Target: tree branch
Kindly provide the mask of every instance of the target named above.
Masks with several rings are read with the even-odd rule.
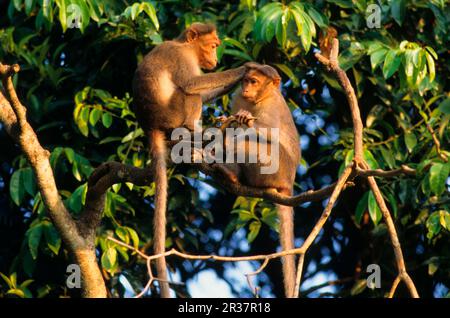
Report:
[[[0,120],[9,136],[18,144],[26,157],[36,177],[37,185],[49,215],[68,250],[73,259],[79,264],[83,288],[83,296],[88,297],[106,297],[106,287],[96,261],[95,248],[95,240],[86,240],[81,234],[82,224],[77,224],[64,205],[58,191],[49,159],[50,153],[42,147],[36,134],[26,118],[26,109],[20,102],[10,76],[18,72],[20,68],[17,64],[10,66],[0,63],[0,74],[5,92],[0,91]]]
[[[441,152],[440,143],[440,142],[436,135],[431,126],[427,123],[426,125],[427,129],[430,133],[436,149],[436,151],[438,155],[444,162],[448,162],[448,160],[447,156],[443,153]]]
[[[351,112],[354,128],[354,159],[355,163],[354,170],[360,175],[365,175],[374,194],[377,204],[382,212],[385,222],[387,226],[390,238],[394,251],[399,276],[405,283],[412,297],[419,297],[413,282],[407,272],[406,269],[400,244],[396,230],[391,216],[376,182],[374,176],[390,177],[403,173],[412,174],[409,168],[403,167],[395,171],[387,172],[380,170],[374,170],[370,171],[369,167],[362,157],[363,145],[362,138],[363,126],[359,110],[358,102],[356,96],[349,80],[345,72],[340,67],[337,58],[339,47],[339,43],[338,39],[333,39],[332,45],[331,56],[329,60],[317,52],[316,55],[317,59],[323,64],[334,74],[345,91]]]

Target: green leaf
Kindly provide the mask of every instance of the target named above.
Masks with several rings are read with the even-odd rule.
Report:
[[[156,11],[152,4],[145,2],[143,3],[141,3],[140,7],[141,6],[143,10],[148,16],[157,30],[159,29],[159,22],[156,13]]]
[[[432,55],[432,57],[436,60],[438,59],[438,55],[437,54],[433,48],[429,46],[426,46],[425,48],[427,51],[428,52]]]
[[[292,80],[293,84],[293,87],[297,87],[301,84],[300,83],[298,78],[294,73],[288,66],[284,64],[279,64],[275,63],[272,65],[274,65],[279,69]]]
[[[387,149],[383,146],[381,148],[380,146],[380,151],[382,155],[382,156],[389,168],[391,168],[391,169],[395,167],[395,159],[391,151]]]
[[[430,76],[430,82],[432,82],[435,78],[435,63],[432,56],[427,52],[426,51],[425,56],[427,61],[428,71],[428,72]]]
[[[41,224],[38,224],[28,230],[28,244],[29,250],[33,259],[36,259],[38,254],[38,249],[42,234],[42,228]]]
[[[12,2],[14,6],[14,7],[17,11],[21,11],[21,7],[23,2],[23,0],[12,0]]]
[[[394,196],[390,193],[389,192],[386,196],[390,205],[391,209],[393,213],[394,217],[397,217],[398,211],[398,204]]]
[[[15,286],[12,282],[9,277],[4,274],[0,272],[0,277],[4,278],[3,279],[7,284],[9,288],[15,288]]]
[[[441,230],[440,219],[440,215],[439,211],[436,211],[431,214],[427,220],[426,225],[426,226],[428,230],[427,237],[428,239],[432,239],[435,235],[439,234],[440,230]]]
[[[397,71],[399,67],[401,62],[401,58],[397,55],[397,51],[396,50],[392,50],[387,53],[383,67],[383,75],[385,79],[389,78]]]
[[[10,188],[9,186],[10,194],[11,198],[16,205],[19,206],[23,200],[25,195],[25,190],[23,186],[22,185],[23,182],[22,169],[19,169],[14,172],[11,178],[10,183]]]
[[[370,55],[370,58],[372,70],[376,68],[382,61],[384,61],[386,55],[388,51],[388,50],[384,49],[380,49],[374,52]]]
[[[61,239],[57,231],[51,222],[46,222],[44,225],[44,235],[47,242],[47,244],[50,250],[56,255],[58,255],[61,245]]]
[[[371,169],[378,169],[379,167],[379,166],[376,160],[370,151],[366,149],[364,149],[363,152],[363,156],[367,163]]]
[[[25,12],[28,17],[34,8],[36,3],[36,0],[25,0]]]
[[[102,118],[102,122],[105,128],[109,128],[112,124],[113,117],[112,116],[110,113],[103,113]]]
[[[65,32],[67,29],[67,14],[66,16],[67,10],[67,0],[55,0],[56,5],[57,3],[58,11],[58,15],[60,23],[62,27],[63,32]]]
[[[90,111],[89,107],[83,107],[79,115],[76,119],[76,122],[79,129],[82,134],[86,137],[88,136],[89,132],[88,123],[90,112]]]
[[[31,168],[24,168],[22,172],[23,182],[26,192],[32,196],[34,196],[36,194],[37,190],[35,178],[34,174]]]
[[[126,135],[126,136],[122,138],[121,143],[125,143],[142,136],[144,136],[144,132],[143,132],[142,128],[137,128],[137,129],[132,131]]]
[[[102,110],[96,108],[91,111],[89,119],[89,123],[93,126],[95,126],[98,121],[99,121],[102,116]]]
[[[285,17],[286,15],[284,12],[282,18],[279,19],[276,25],[276,38],[278,43],[284,48],[286,45],[287,36],[286,29]]]
[[[11,289],[7,291],[6,294],[13,295],[15,295],[20,298],[25,298],[25,295],[23,291],[19,289]]]
[[[277,209],[275,208],[263,208],[261,212],[262,217],[261,220],[271,228],[275,230],[278,230],[278,216]]]
[[[444,191],[446,187],[446,181],[448,177],[450,171],[450,167],[448,164],[438,163],[434,163],[429,172],[430,177],[429,182],[430,180],[430,187],[432,192],[437,195],[441,195]]]
[[[439,213],[439,221],[441,226],[446,229],[450,229],[448,227],[449,224],[450,226],[449,220],[450,222],[450,215],[447,211],[443,210],[440,210]]]
[[[89,7],[90,17],[90,18],[96,22],[99,22],[102,14],[103,14],[103,12],[100,5],[94,0],[92,1],[88,1],[87,3]]]
[[[361,198],[358,203],[355,212],[355,220],[357,224],[360,224],[363,216],[368,206],[368,200],[369,192],[366,192]]]
[[[361,293],[366,289],[367,285],[367,283],[365,279],[361,279],[357,281],[356,281],[352,288],[351,289],[350,294],[353,296],[357,295]]]
[[[431,276],[433,276],[438,269],[439,268],[439,264],[434,262],[432,262],[428,264],[428,274]]]
[[[441,102],[438,107],[441,112],[445,114],[450,114],[450,98],[447,98]]]
[[[372,191],[370,191],[368,197],[368,202],[369,214],[374,224],[377,225],[381,219],[382,218],[382,214],[380,209],[377,204],[375,197]]]
[[[248,239],[249,243],[253,242],[254,240],[257,236],[259,232],[261,227],[261,223],[258,221],[252,221],[254,222],[250,223],[249,230],[249,232],[247,236],[247,241]]]
[[[133,229],[129,227],[125,227],[129,233],[131,237],[131,239],[133,243],[133,247],[137,249],[139,246],[139,237],[136,231]]]
[[[406,12],[406,1],[404,0],[392,0],[391,5],[391,13],[395,21],[401,26],[404,20]]]
[[[66,154],[67,160],[68,158],[69,163],[73,164],[75,160],[75,153],[73,149],[71,148],[66,147],[65,149],[64,147],[64,150]]]
[[[87,188],[87,183],[85,183],[74,190],[67,202],[67,204],[71,211],[75,213],[77,213],[81,212],[82,206],[84,203],[84,199],[86,194]]]
[[[121,240],[127,244],[129,244],[129,240],[128,231],[123,227],[117,227],[115,231],[116,234],[120,239]]]
[[[234,209],[236,210],[232,210],[231,213],[238,213],[239,218],[240,220],[245,222],[250,220],[254,217],[253,216],[251,212],[244,209]]]
[[[104,252],[101,258],[101,262],[102,266],[105,270],[111,270],[115,267],[117,259],[117,251],[114,247],[110,247]]]
[[[417,144],[417,139],[414,133],[413,132],[409,132],[404,135],[405,143],[408,149],[408,152],[411,153],[414,148]]]
[[[312,6],[308,4],[305,4],[305,6],[307,13],[317,25],[321,28],[326,28],[329,24],[328,17],[323,14],[319,12]]]
[[[238,50],[232,49],[225,49],[224,52],[224,54],[234,56],[246,61],[252,61],[253,59],[251,56],[244,52]]]

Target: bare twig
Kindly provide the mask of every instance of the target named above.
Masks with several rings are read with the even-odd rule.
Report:
[[[390,290],[389,295],[388,293],[388,298],[393,298],[393,297],[398,286],[401,280],[401,278],[399,274],[395,279]]]
[[[301,281],[303,269],[304,259],[305,255],[304,253],[299,255],[299,258],[297,266],[296,278],[296,282],[294,290],[294,297],[292,298],[298,298],[299,296]]]
[[[354,277],[345,277],[345,278],[329,281],[322,284],[317,285],[310,288],[301,292],[301,295],[307,295],[311,293],[324,287],[337,285],[346,283],[354,280]]]
[[[430,133],[432,137],[433,141],[435,145],[436,151],[438,155],[444,162],[448,162],[448,160],[447,156],[443,153],[441,152],[440,143],[440,142],[436,135],[431,126],[427,123],[426,125],[427,129]]]
[[[344,187],[345,184],[352,172],[352,166],[347,166],[340,177],[326,206],[321,216],[312,230],[300,248],[305,252],[301,253],[304,254],[314,241],[317,236],[328,218],[335,203]],[[296,282],[298,282],[297,290],[294,292],[298,295],[300,286],[302,270],[301,266],[303,265],[304,258],[301,254],[298,267],[297,272]]]
[[[357,175],[366,177],[371,176],[382,177],[387,178],[402,175],[408,175],[415,176],[416,174],[416,170],[409,167],[405,165],[402,165],[401,168],[393,170],[385,170],[379,169],[371,170],[367,170],[359,168],[356,168]]]

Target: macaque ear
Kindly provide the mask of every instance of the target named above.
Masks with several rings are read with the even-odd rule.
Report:
[[[198,38],[198,34],[195,30],[191,29],[188,29],[186,32],[186,38],[187,42],[191,42],[197,39]]]
[[[274,78],[272,81],[273,85],[277,88],[279,88],[280,82],[281,84],[281,79],[279,78]]]

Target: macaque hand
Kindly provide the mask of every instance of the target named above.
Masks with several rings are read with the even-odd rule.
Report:
[[[249,127],[253,127],[253,122],[256,118],[252,116],[251,112],[244,110],[239,110],[234,116],[239,125],[246,125]]]

